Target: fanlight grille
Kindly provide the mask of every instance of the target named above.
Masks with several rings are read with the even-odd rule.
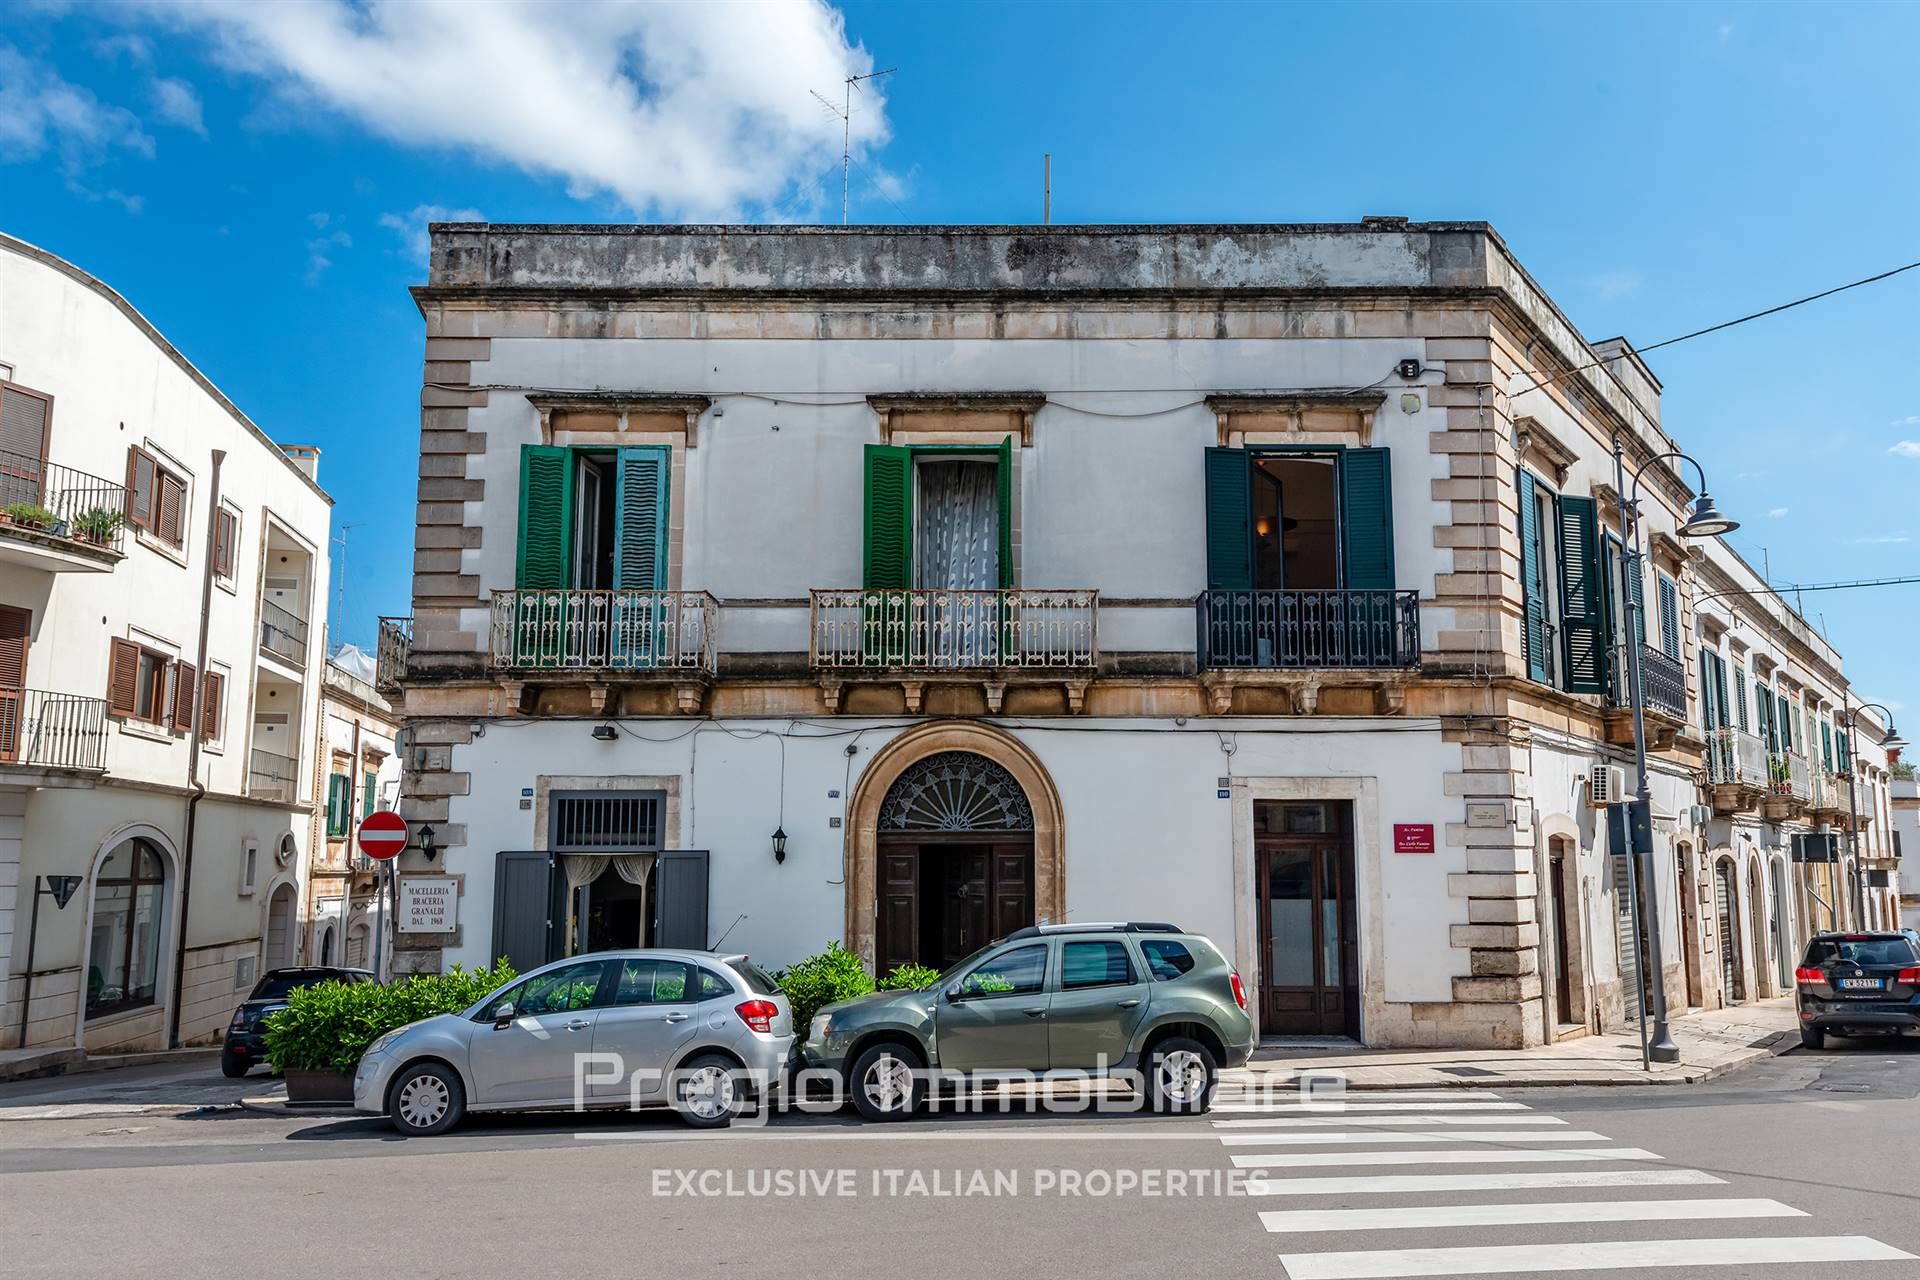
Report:
[[[1020,832],[1033,830],[1032,808],[1020,785],[1004,767],[984,757],[966,752],[947,752],[931,756],[910,767],[890,788],[880,808],[879,831]]]

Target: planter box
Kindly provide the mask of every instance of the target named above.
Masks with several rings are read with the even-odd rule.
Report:
[[[353,1078],[350,1073],[292,1068],[288,1067],[284,1073],[289,1102],[302,1103],[353,1103]]]

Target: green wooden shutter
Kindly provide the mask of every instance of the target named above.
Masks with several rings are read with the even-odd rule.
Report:
[[[1738,729],[1744,732],[1749,731],[1748,687],[1745,669],[1737,663],[1734,668],[1733,687],[1735,698],[1735,722]]]
[[[865,447],[865,544],[863,574],[865,588],[908,589],[912,584],[912,457],[908,448],[870,444]]]
[[[1701,683],[1701,725],[1704,730],[1711,731],[1715,726],[1715,709],[1713,701],[1712,662],[1713,654],[1703,649],[1699,658],[1699,671]]]
[[[649,591],[666,589],[667,581],[667,543],[670,461],[670,450],[667,446],[623,447],[617,453],[616,488],[616,526],[612,583],[616,589]]]
[[[1558,500],[1561,560],[1560,569],[1563,647],[1567,690],[1578,693],[1602,693],[1605,688],[1605,656],[1606,634],[1604,575],[1595,499],[1562,495]]]
[[[1713,727],[1726,728],[1730,722],[1727,704],[1728,694],[1726,675],[1726,665],[1723,658],[1717,653],[1713,653],[1713,686],[1717,716]]]
[[[1250,457],[1243,449],[1207,448],[1205,462],[1207,588],[1211,590],[1245,590],[1253,587],[1251,532],[1251,486]]]
[[[1850,734],[1842,729],[1838,736],[1838,755],[1843,771],[1852,772],[1852,762]]]
[[[521,452],[521,519],[515,584],[521,588],[559,588],[569,586],[572,536],[572,489],[569,451],[564,447],[524,445]]]
[[[1827,720],[1820,723],[1823,765],[1831,772],[1834,766],[1832,726]]]
[[[1677,592],[1677,586],[1671,578],[1657,573],[1656,578],[1661,626],[1662,649],[1670,658],[1679,659],[1682,653]]]
[[[1647,633],[1646,611],[1644,601],[1644,560],[1637,557],[1632,561],[1632,571],[1628,580],[1630,595],[1636,626],[1635,638],[1640,645],[1645,646]]]
[[[346,834],[348,823],[350,780],[346,775],[332,773],[329,777],[327,808],[327,828],[329,836],[342,836]]]
[[[1014,569],[1012,547],[1012,517],[1013,461],[1012,440],[1010,435],[1004,438],[998,448],[997,471],[999,586],[1003,589],[1014,588]]]
[[[1792,720],[1788,697],[1784,694],[1778,694],[1777,699],[1778,722],[1777,733],[1780,749],[1786,752],[1793,752],[1795,748]]]
[[[1395,584],[1390,468],[1390,449],[1383,448],[1349,449],[1342,453],[1340,466],[1345,569],[1344,586],[1350,590],[1392,590]]]
[[[1549,675],[1546,632],[1547,607],[1537,512],[1538,483],[1530,473],[1520,470],[1517,476],[1519,507],[1519,531],[1522,548],[1523,623],[1524,649],[1529,679],[1545,682]]]
[[[363,771],[363,789],[362,818],[369,816],[375,811],[376,797],[376,785],[377,775],[371,771]]]

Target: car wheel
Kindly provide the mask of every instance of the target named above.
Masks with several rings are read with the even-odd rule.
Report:
[[[1804,1026],[1800,1027],[1800,1038],[1803,1047],[1816,1050],[1824,1048],[1826,1037],[1824,1032],[1813,1027]]]
[[[223,1076],[230,1079],[240,1078],[246,1075],[251,1065],[248,1061],[241,1059],[230,1053],[223,1051],[220,1060],[220,1066]]]
[[[1198,1114],[1208,1110],[1217,1075],[1217,1065],[1212,1054],[1204,1045],[1190,1038],[1175,1036],[1160,1042],[1148,1056],[1146,1084],[1148,1105],[1154,1112],[1174,1114]]]
[[[706,1054],[691,1059],[675,1071],[674,1107],[686,1124],[698,1128],[721,1128],[730,1125],[744,1110],[747,1100],[747,1090],[744,1074],[736,1062],[719,1054]]]
[[[918,1061],[898,1043],[882,1043],[866,1049],[854,1062],[848,1086],[856,1108],[863,1118],[870,1121],[886,1121],[903,1119],[915,1113],[924,1099],[925,1081],[920,1078]]]
[[[466,1102],[461,1081],[452,1069],[438,1063],[424,1062],[398,1072],[388,1090],[387,1111],[391,1123],[398,1131],[409,1136],[431,1136],[444,1132],[459,1123],[464,1114]]]

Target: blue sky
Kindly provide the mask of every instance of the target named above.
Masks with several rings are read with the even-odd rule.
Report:
[[[899,73],[856,103],[852,218],[870,222],[1037,222],[1042,152],[1053,152],[1055,221],[1345,221],[1367,214],[1490,220],[1589,338],[1623,334],[1643,345],[1920,257],[1920,127],[1912,92],[1920,6],[1059,4],[493,5],[123,1],[86,5],[13,5],[0,40],[0,227],[73,260],[119,289],[274,436],[319,444],[338,526],[354,525],[336,639],[369,640],[376,614],[408,612],[421,324],[405,288],[423,278],[420,225],[428,217],[479,215],[495,221],[832,220],[838,215],[840,124],[808,91],[835,97],[840,75],[897,65]],[[1783,583],[1919,573],[1920,271],[1788,314],[1654,353],[1667,428],[1703,461],[1723,507],[1746,522],[1734,544]],[[1920,709],[1910,637],[1920,586],[1807,596],[1807,614],[1838,643],[1863,695]]]

